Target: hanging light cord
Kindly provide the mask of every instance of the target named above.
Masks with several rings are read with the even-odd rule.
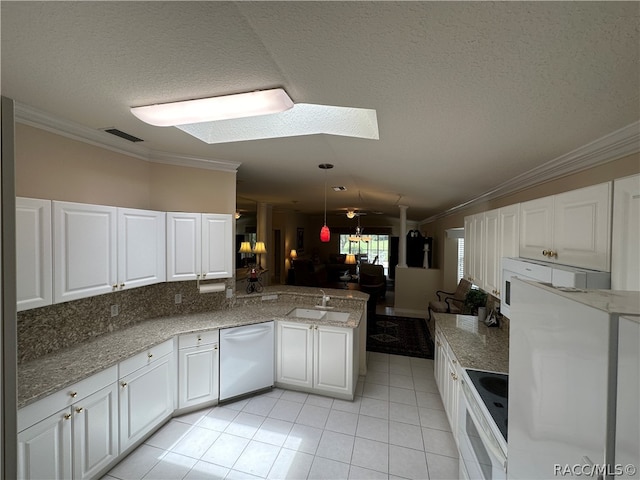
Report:
[[[327,188],[326,173],[326,169],[325,171],[325,176],[324,195],[324,224],[326,227],[326,223],[327,199],[327,193],[326,186]]]

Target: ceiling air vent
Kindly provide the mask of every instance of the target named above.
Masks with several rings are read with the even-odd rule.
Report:
[[[346,191],[347,189],[346,187],[342,186],[334,186],[331,188],[335,191]]]
[[[139,138],[122,131],[115,128],[108,128],[103,130],[105,131],[105,132],[119,137],[134,143],[140,142],[144,141],[143,140]]]

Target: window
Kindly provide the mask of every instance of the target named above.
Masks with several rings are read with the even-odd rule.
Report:
[[[458,245],[457,268],[457,282],[458,284],[464,275],[464,238],[458,238]]]
[[[349,242],[350,234],[340,234],[339,238],[340,254],[346,254],[351,253],[361,255],[367,255],[368,263],[376,263],[384,266],[385,273],[388,273],[389,263],[389,235],[368,234],[364,236],[371,238],[369,242]]]

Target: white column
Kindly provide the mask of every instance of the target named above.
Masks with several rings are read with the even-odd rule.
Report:
[[[269,258],[273,258],[273,253],[270,249],[274,248],[270,241],[271,239],[271,233],[272,205],[265,203],[258,203],[256,217],[257,226],[256,224],[257,241],[264,241],[267,253],[260,255],[260,265],[265,269],[269,269],[272,271],[263,276],[263,283],[266,285],[270,284],[269,279],[273,270],[270,266]]]
[[[406,243],[407,227],[406,212],[408,207],[404,205],[399,205],[400,211],[400,227],[399,250],[399,256],[398,263],[397,267],[402,268],[407,268],[406,257]]]

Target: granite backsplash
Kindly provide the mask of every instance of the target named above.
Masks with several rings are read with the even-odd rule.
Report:
[[[225,292],[200,294],[195,280],[183,282],[168,282],[116,292],[19,312],[17,320],[18,363],[29,361],[64,348],[68,348],[100,335],[118,330],[152,318],[185,314],[197,313],[228,308],[232,305],[234,299],[227,299]],[[228,288],[234,285],[233,279],[208,283],[225,283]],[[111,308],[114,304],[118,306],[118,315],[111,317]],[[175,304],[175,294],[181,294],[181,303]]]

